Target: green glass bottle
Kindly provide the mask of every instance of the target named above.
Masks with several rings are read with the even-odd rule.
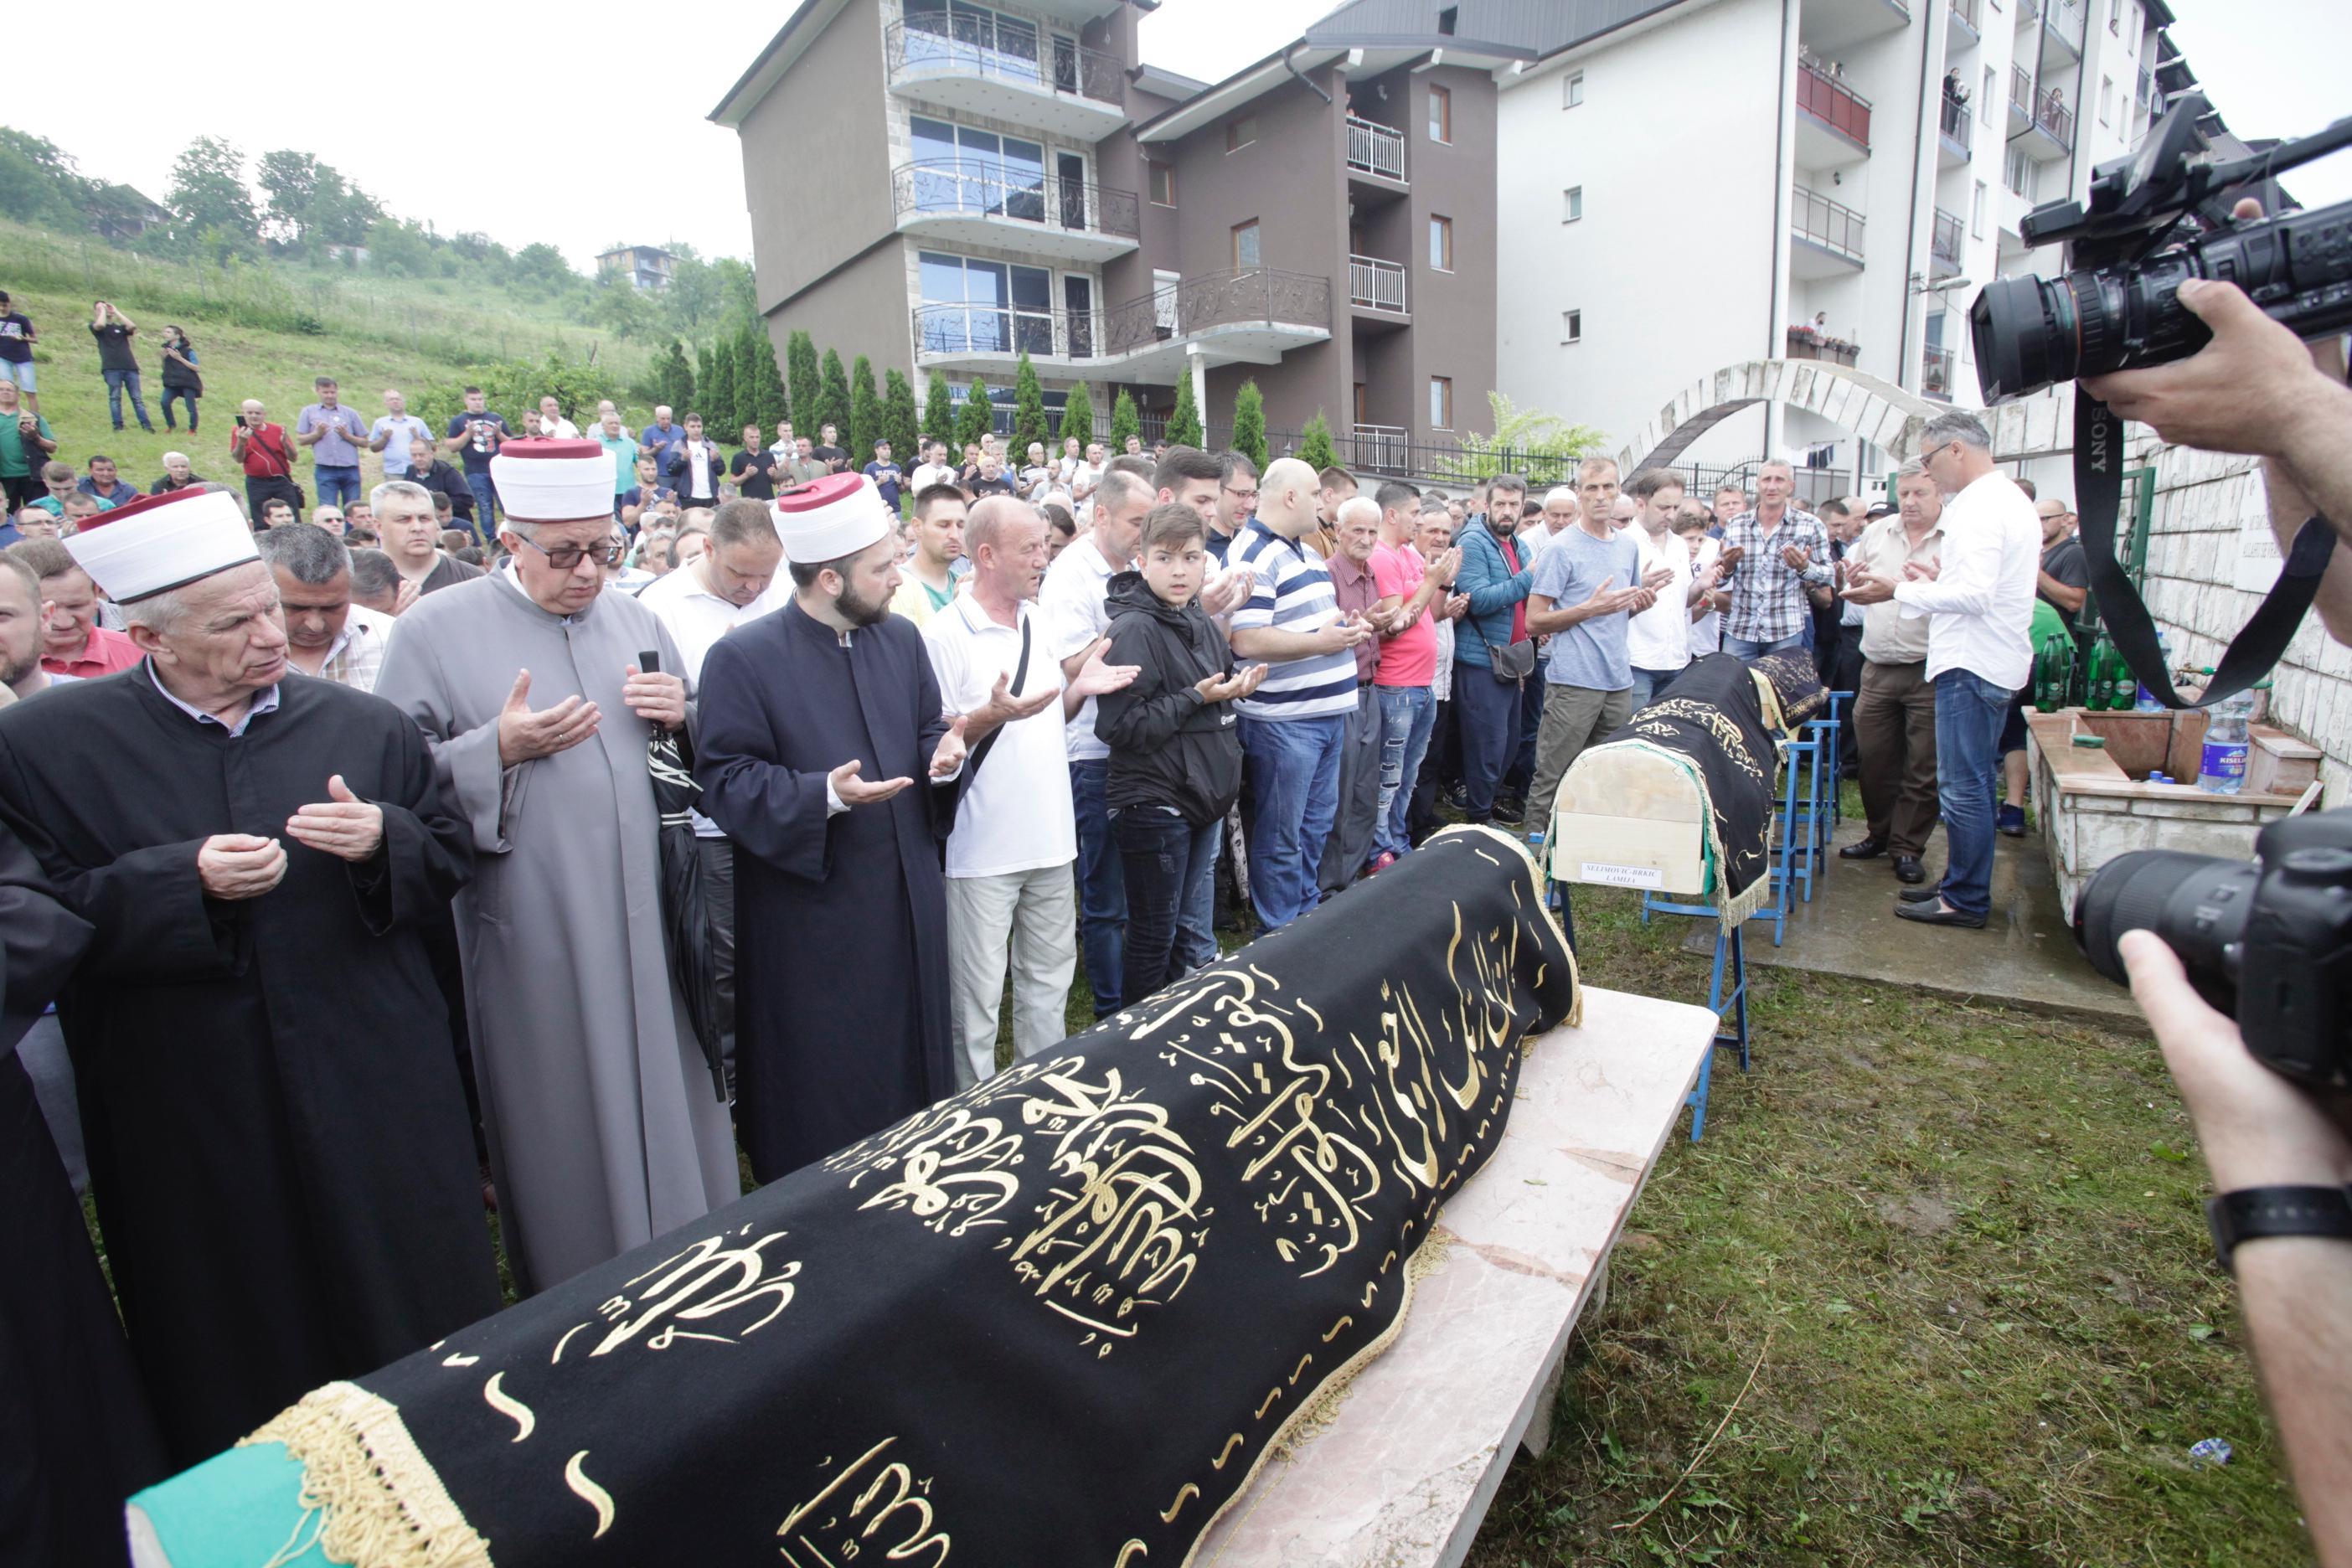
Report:
[[[2084,707],[2093,711],[2104,711],[2111,709],[2115,673],[2121,664],[2121,659],[2102,622],[2093,646],[2086,675]]]

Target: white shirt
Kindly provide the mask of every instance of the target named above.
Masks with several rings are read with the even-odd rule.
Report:
[[[541,437],[563,439],[578,439],[580,434],[577,426],[571,420],[559,416],[551,425],[541,416]]]
[[[1091,535],[1076,540],[1054,560],[1044,579],[1037,603],[1045,618],[1047,649],[1055,660],[1066,659],[1108,634],[1110,621],[1107,605],[1108,581],[1114,572]],[[1096,734],[1097,702],[1091,696],[1066,726],[1066,752],[1069,762],[1108,758],[1110,749]]]
[[[1077,855],[1074,805],[1065,749],[1063,702],[1057,698],[1039,712],[1003,727],[977,773],[968,782],[946,848],[945,874],[951,879],[997,876],[1071,864]],[[933,616],[922,632],[947,711],[967,713],[987,703],[999,675],[1010,678],[1020,664],[1023,632],[994,621],[972,595],[961,595]],[[1064,686],[1060,666],[1049,645],[1044,616],[1025,602],[1019,607],[1031,643],[1026,671],[1009,695],[1028,696]]]
[[[1704,616],[1689,624],[1687,634],[1693,658],[1721,651],[1721,612],[1710,608]],[[1692,563],[1695,574],[1711,566],[1719,555],[1722,548],[1720,540],[1702,536],[1697,558]],[[1681,536],[1676,535],[1676,542],[1683,543]]]
[[[2040,522],[2033,505],[2007,476],[1995,471],[1977,479],[1946,502],[1939,523],[1944,535],[1937,579],[1900,582],[1893,591],[1905,616],[1928,618],[1929,642],[1925,676],[1931,682],[1946,670],[1963,669],[1997,687],[2014,691],[2028,684],[2033,656],[2030,630],[2042,549]]]
[[[1688,549],[1681,538],[1668,531],[1660,543],[1637,521],[1620,534],[1634,539],[1643,576],[1662,564],[1675,574],[1673,582],[1658,592],[1656,601],[1649,609],[1629,616],[1626,633],[1627,657],[1633,668],[1670,672],[1685,668],[1691,660],[1690,599],[1693,576]]]
[[[678,671],[691,690],[698,690],[701,669],[709,649],[730,629],[782,606],[791,595],[791,579],[781,571],[762,594],[747,605],[737,605],[709,590],[698,561],[652,580],[638,594],[638,599],[671,633],[686,668]],[[724,837],[716,823],[697,811],[692,819],[698,837]]]
[[[909,482],[909,495],[919,495],[921,490],[936,484],[954,484],[958,471],[951,466],[940,464],[919,464],[914,470]]]

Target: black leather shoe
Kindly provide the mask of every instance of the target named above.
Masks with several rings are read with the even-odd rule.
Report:
[[[1837,853],[1842,859],[1859,860],[1878,858],[1885,852],[1886,847],[1884,841],[1866,837],[1853,843],[1841,847]]]
[[[1902,901],[1913,903],[1936,900],[1939,896],[1939,889],[1934,886],[1925,887],[1907,887],[1898,890],[1898,897]]]
[[[1936,903],[1925,901],[1914,902],[1906,901],[1898,904],[1895,912],[1901,918],[1920,923],[1971,929],[1981,929],[1988,923],[1985,916],[1971,917],[1955,910],[1946,909]]]
[[[1905,884],[1916,885],[1924,880],[1925,876],[1920,858],[1916,856],[1907,856],[1897,854],[1892,858],[1892,869],[1897,879]]]
[[[1495,821],[1514,826],[1524,826],[1524,803],[1505,796],[1496,800],[1493,808],[1493,817]]]

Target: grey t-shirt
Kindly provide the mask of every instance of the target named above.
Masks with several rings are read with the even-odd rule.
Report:
[[[1551,537],[1532,564],[1531,594],[1545,596],[1556,609],[1582,604],[1608,580],[1612,590],[1639,585],[1642,577],[1638,545],[1622,531],[1605,540],[1596,539],[1580,526],[1572,526]],[[1607,691],[1629,689],[1633,682],[1626,637],[1629,613],[1622,611],[1611,615],[1593,616],[1551,635],[1545,675],[1549,683]]]

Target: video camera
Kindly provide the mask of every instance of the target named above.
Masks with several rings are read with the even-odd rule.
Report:
[[[2022,275],[1985,285],[1969,310],[1980,387],[1988,405],[2011,401],[2073,378],[2171,363],[2202,348],[2211,332],[2176,296],[2180,283],[2196,277],[2236,283],[2267,313],[2308,341],[2352,329],[2352,203],[2242,220],[2231,216],[2233,202],[2284,171],[2352,143],[2352,116],[2316,134],[2236,160],[2217,160],[2199,122],[2210,110],[2201,93],[2183,93],[2149,132],[2137,154],[2097,166],[2084,204],[2066,200],[2037,206],[2021,225],[2029,247],[2064,241],[2069,269],[2055,279]],[[2075,490],[2091,584],[2110,634],[2141,684],[2173,707],[2185,706],[2173,692],[2145,605],[2115,559],[2115,532],[2122,478],[2122,426],[2102,403],[2078,389],[2074,437]],[[2335,537],[2325,520],[2312,520],[2294,544],[2276,588],[2221,662],[2199,702],[2205,706],[2242,692],[2274,665],[2315,594]]]

